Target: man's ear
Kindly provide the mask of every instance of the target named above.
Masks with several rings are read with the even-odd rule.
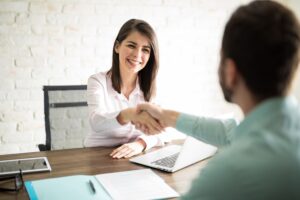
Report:
[[[119,53],[119,50],[120,44],[117,40],[116,43],[116,44],[114,49],[117,54]]]
[[[238,73],[235,62],[232,59],[228,58],[224,60],[224,84],[225,84],[227,88],[234,88],[237,83],[238,79]]]

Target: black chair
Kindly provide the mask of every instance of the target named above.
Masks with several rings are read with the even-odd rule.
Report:
[[[44,96],[44,108],[45,120],[46,140],[45,144],[39,144],[38,147],[40,151],[63,149],[78,148],[82,148],[84,139],[86,134],[88,133],[90,129],[88,121],[88,110],[86,96],[87,85],[62,85],[58,86],[43,86]]]

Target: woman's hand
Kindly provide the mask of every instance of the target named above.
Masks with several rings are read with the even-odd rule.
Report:
[[[118,120],[120,124],[125,124],[129,122],[130,122],[135,125],[144,127],[141,129],[144,133],[149,134],[157,134],[163,131],[164,131],[164,129],[156,119],[152,117],[149,113],[141,111],[142,112],[137,112],[136,108],[129,108],[119,112],[121,113],[117,116],[117,120]]]
[[[112,158],[116,158],[118,159],[123,158],[127,158],[131,157],[140,153],[146,148],[146,144],[142,139],[138,139],[137,141],[125,144],[118,148],[113,151],[112,152],[110,155]]]

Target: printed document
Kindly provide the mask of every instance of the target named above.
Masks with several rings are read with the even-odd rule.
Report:
[[[114,173],[100,174],[95,176],[97,180],[101,183],[103,187],[112,198],[116,200],[132,200],[161,199],[177,197],[180,195],[168,185],[166,184],[164,180],[157,175],[150,169],[144,169],[142,170],[137,170],[121,172]]]

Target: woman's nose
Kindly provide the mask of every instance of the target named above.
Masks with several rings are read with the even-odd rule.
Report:
[[[142,55],[142,49],[136,48],[138,49],[135,49],[133,53],[135,57],[140,58]]]

